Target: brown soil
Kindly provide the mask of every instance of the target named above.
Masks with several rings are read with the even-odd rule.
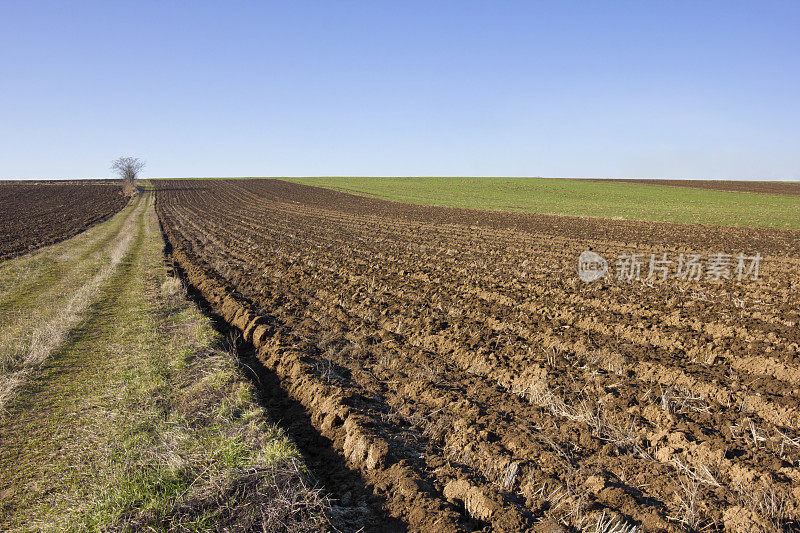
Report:
[[[631,183],[682,187],[721,191],[793,195],[800,196],[800,182],[756,181],[712,180],[678,180],[656,179],[618,179],[583,179],[588,181],[602,182],[606,181],[626,183]]]
[[[256,347],[258,359],[283,393],[308,413],[304,432],[316,432],[362,481],[389,513],[415,531],[559,531],[561,527],[593,530],[600,518],[640,525],[644,531],[778,531],[796,527],[800,505],[800,335],[797,327],[800,298],[800,239],[797,232],[613,221],[416,206],[366,198],[273,180],[158,181],[157,209],[174,258],[214,310]],[[580,282],[575,271],[578,254],[590,247],[607,258],[623,253],[763,253],[761,277],[755,281]]]
[[[124,207],[128,198],[122,194],[121,182],[108,180],[76,180],[72,181],[0,181],[0,260],[29,252],[41,247],[67,239],[110,217]]]

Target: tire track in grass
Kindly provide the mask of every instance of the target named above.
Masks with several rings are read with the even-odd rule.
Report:
[[[115,240],[112,248],[108,249],[108,262],[101,265],[99,270],[83,284],[78,285],[65,304],[48,313],[41,321],[24,322],[20,332],[18,328],[12,329],[12,335],[17,338],[17,344],[6,345],[2,347],[2,359],[0,359],[0,417],[8,408],[9,402],[13,401],[18,389],[26,382],[37,368],[41,367],[49,356],[68,341],[70,333],[81,321],[84,315],[99,296],[103,287],[115,274],[129,253],[134,237],[132,233],[136,226],[141,226],[145,207],[143,200],[139,196],[133,209],[126,218]],[[25,310],[36,317],[39,306]],[[23,340],[21,348],[19,342],[20,336]]]
[[[40,249],[21,257],[11,259],[0,263],[0,272],[2,276],[0,283],[0,315],[6,316],[11,309],[35,305],[38,299],[55,285],[65,283],[65,276],[74,278],[79,272],[75,272],[76,265],[85,263],[92,255],[96,255],[108,246],[110,241],[117,236],[134,209],[136,203],[131,203],[109,221],[95,226],[71,239]]]
[[[166,276],[162,253],[163,245],[152,208],[152,197],[145,195],[128,250],[64,345],[54,352],[11,407],[13,413],[0,426],[0,530],[88,530],[206,529],[262,530],[284,525],[298,531],[327,531],[323,502],[309,483],[295,446],[272,426],[252,398],[249,383],[238,375],[230,354],[213,347],[216,339],[208,321],[181,294],[181,284]]]
[[[6,373],[19,352],[28,350],[33,330],[51,319],[66,306],[72,297],[87,280],[95,276],[110,260],[111,243],[117,241],[121,231],[129,221],[136,205],[135,201],[111,220],[71,239],[43,249],[33,254],[13,259],[0,263],[0,317],[3,325],[0,329],[0,376]]]
[[[93,377],[100,373],[105,362],[103,358],[94,357],[98,343],[106,333],[103,324],[112,324],[114,307],[121,294],[120,287],[125,285],[131,276],[133,263],[141,247],[142,237],[141,227],[143,210],[134,218],[140,223],[134,240],[125,238],[124,255],[113,265],[118,268],[102,277],[103,287],[93,287],[95,301],[84,309],[85,321],[71,328],[65,343],[53,351],[48,361],[42,361],[42,368],[11,407],[14,416],[7,416],[0,428],[0,439],[4,443],[0,453],[0,467],[4,472],[0,486],[0,514],[19,519],[21,511],[32,504],[29,498],[35,498],[46,492],[48,487],[59,483],[49,472],[50,466],[69,459],[60,455],[69,440],[75,438],[79,430],[81,413],[73,410],[75,399],[92,395]],[[83,286],[95,285],[102,281],[96,277]],[[25,468],[13,467],[24,464]]]

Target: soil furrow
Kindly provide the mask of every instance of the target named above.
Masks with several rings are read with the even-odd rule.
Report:
[[[310,423],[383,498],[387,509],[412,527],[511,530],[558,522],[581,530],[592,528],[602,515],[649,531],[735,528],[743,515],[756,524],[791,524],[800,496],[800,414],[796,401],[799,365],[797,324],[797,232],[638,224],[422,207],[360,198],[271,180],[164,182],[159,191],[158,213],[178,259],[220,315],[252,341],[265,368],[275,375],[287,395],[310,412]],[[575,276],[576,257],[590,246],[608,258],[623,253],[763,253],[763,276],[757,281],[627,283],[613,280],[586,286]],[[780,494],[782,515],[758,506],[757,494]]]

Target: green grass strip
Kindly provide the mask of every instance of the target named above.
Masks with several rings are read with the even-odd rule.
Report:
[[[146,194],[147,209],[136,214],[135,239],[128,252],[66,344],[56,350],[27,386],[0,427],[0,529],[5,531],[166,530],[200,531],[224,527],[262,530],[264,524],[291,524],[298,530],[314,531],[324,529],[324,502],[309,483],[295,446],[270,420],[258,402],[252,384],[240,375],[234,358],[209,321],[187,298],[181,282],[168,276],[162,253],[163,244],[152,205],[152,195]]]
[[[297,178],[282,178],[288,181],[329,188],[351,193],[410,203],[482,209],[593,217],[731,226],[747,226],[792,229],[800,229],[800,197],[785,195],[727,192],[665,186],[611,182],[595,182],[549,178],[469,177],[424,177],[402,178],[368,177],[303,177]]]

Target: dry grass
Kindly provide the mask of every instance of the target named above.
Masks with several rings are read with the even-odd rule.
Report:
[[[82,337],[71,336],[54,359],[47,359],[41,372],[35,374],[37,395],[26,392],[26,423],[2,428],[6,453],[0,453],[0,476],[13,481],[15,503],[0,512],[0,529],[77,531],[90,530],[211,530],[320,531],[328,529],[327,502],[304,467],[297,448],[271,421],[258,402],[251,383],[241,375],[227,341],[214,331],[210,321],[190,302],[180,281],[166,275],[161,252],[163,245],[150,202],[145,216],[136,218],[140,237],[130,251],[131,260],[98,291],[99,304],[88,308],[80,329]],[[119,260],[126,254],[111,254]],[[52,456],[47,448],[59,451]]]
[[[604,510],[596,523],[593,532],[596,533],[637,533],[640,531],[638,526],[625,523],[625,522],[614,520],[609,517],[607,518]]]
[[[695,393],[688,389],[680,387],[672,387],[662,391],[660,403],[662,410],[667,413],[678,413],[697,412],[710,413],[710,408],[702,395]]]
[[[749,484],[738,483],[734,490],[741,506],[749,511],[756,519],[757,531],[765,533],[779,533],[800,530],[800,524],[792,520],[791,511],[792,505],[791,498],[787,489],[773,483],[763,481]]]
[[[326,514],[328,503],[305,470],[293,445],[276,427],[270,424],[265,413],[255,402],[251,386],[236,371],[233,354],[221,348],[227,345],[224,339],[218,339],[219,348],[193,346],[193,353],[187,354],[186,365],[168,394],[165,426],[145,463],[155,479],[179,475],[184,489],[153,507],[123,513],[111,530],[182,529],[188,524],[213,524],[216,529],[275,531],[321,531],[327,528]],[[194,325],[187,323],[179,339],[192,341]]]
[[[675,466],[677,471],[683,474],[694,483],[701,484],[706,484],[715,487],[719,487],[720,484],[707,466],[701,461],[695,460],[693,467],[688,466],[676,458],[672,458],[672,462]]]
[[[169,510],[166,517],[146,512],[128,517],[123,521],[108,528],[108,531],[122,531],[156,529],[178,530],[184,524],[191,523],[210,515],[215,515],[214,526],[217,530],[280,532],[289,531],[316,532],[325,528],[326,524],[319,511],[327,505],[319,490],[315,488],[298,460],[289,460],[278,465],[235,472],[193,492],[192,496]]]
[[[63,306],[48,310],[49,316],[43,317],[41,322],[30,322],[22,333],[18,333],[10,338],[5,336],[0,345],[0,419],[7,413],[7,405],[14,397],[16,392],[47,359],[51,354],[66,342],[71,331],[79,324],[90,305],[96,300],[103,286],[117,269],[130,248],[137,228],[136,220],[143,211],[144,204],[140,203],[122,227],[120,231],[101,253],[103,263],[99,271],[88,280],[79,280],[78,285],[67,288],[59,285],[53,288],[59,291],[67,291],[72,295]],[[32,315],[37,316],[35,310],[19,310],[24,313],[29,311]]]
[[[563,525],[567,531],[573,531],[585,533],[637,533],[641,530],[639,525],[627,523],[623,517],[608,515],[606,508],[601,511],[593,509],[586,496],[580,489],[562,485],[551,487],[543,483],[531,496],[544,502],[544,515],[550,522]]]
[[[681,524],[690,530],[694,530],[699,526],[701,519],[700,512],[698,508],[699,492],[700,482],[690,477],[685,477],[679,481],[680,491],[675,494],[677,511],[676,516],[671,517],[672,520]]]
[[[525,390],[514,390],[514,392],[532,403],[548,410],[554,415],[572,421],[588,424],[592,429],[594,435],[614,445],[620,453],[632,453],[645,458],[652,458],[647,450],[640,443],[641,439],[633,423],[622,423],[613,417],[598,404],[593,405],[585,400],[576,405],[568,405],[560,395],[550,389],[546,383],[540,380],[534,380]]]

